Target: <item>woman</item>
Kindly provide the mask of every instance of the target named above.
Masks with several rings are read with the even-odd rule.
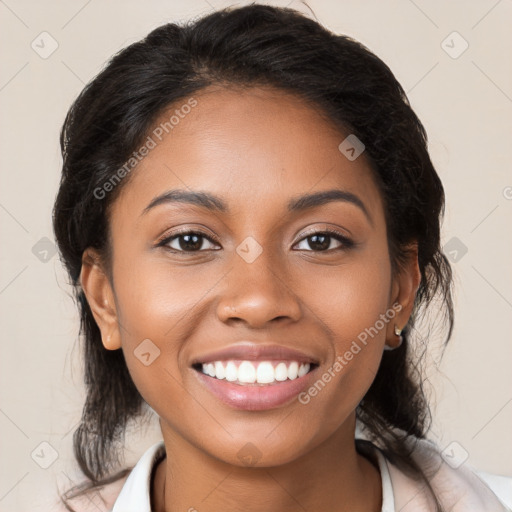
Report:
[[[427,438],[430,417],[418,370],[417,350],[425,340],[414,326],[438,299],[450,339],[453,323],[451,268],[440,247],[440,226],[444,205],[444,190],[427,152],[425,131],[389,68],[357,41],[332,33],[294,10],[258,5],[218,11],[184,27],[166,24],[117,54],[72,105],[62,129],[63,175],[54,211],[54,229],[62,257],[75,287],[81,314],[87,395],[81,424],[74,435],[75,456],[89,483],[81,493],[125,478],[106,504],[113,512],[196,510],[462,511],[507,510],[503,489],[511,480],[494,475],[480,475],[463,464],[451,463]],[[136,466],[112,475],[127,422],[143,414],[145,404],[158,414],[163,440],[147,450]]]

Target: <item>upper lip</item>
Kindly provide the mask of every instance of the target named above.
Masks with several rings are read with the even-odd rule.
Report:
[[[221,349],[203,354],[193,358],[191,365],[226,360],[249,360],[254,361],[258,360],[262,361],[267,360],[288,360],[295,361],[302,363],[318,364],[318,359],[311,355],[293,348],[281,345],[273,344],[266,344],[247,342],[241,342]]]

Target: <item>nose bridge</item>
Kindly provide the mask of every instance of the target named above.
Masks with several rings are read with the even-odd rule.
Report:
[[[276,260],[270,249],[266,249],[258,244],[255,240],[248,237],[238,246],[233,254],[231,265],[231,269],[225,277],[225,284],[218,305],[218,315],[222,322],[234,317],[245,321],[252,326],[261,326],[272,319],[280,317],[287,317],[297,321],[300,315],[300,306],[290,284],[286,283],[281,265],[277,266]]]

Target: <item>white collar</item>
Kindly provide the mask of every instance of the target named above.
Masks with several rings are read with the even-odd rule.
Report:
[[[165,455],[165,446],[163,440],[149,447],[133,468],[125,482],[115,502],[111,512],[152,512],[150,504],[151,479],[152,471],[157,462]]]
[[[152,471],[155,466],[165,455],[165,446],[163,441],[159,441],[146,450],[134,467],[125,482],[115,502],[111,512],[151,512],[150,501],[150,495]],[[377,448],[374,452],[378,463],[382,481],[382,492],[383,502],[381,512],[395,512],[393,490],[386,459]]]

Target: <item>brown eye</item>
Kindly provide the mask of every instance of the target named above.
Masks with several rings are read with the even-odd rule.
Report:
[[[211,238],[200,232],[194,231],[188,231],[170,235],[158,245],[167,247],[174,251],[181,252],[198,252],[207,249],[213,249],[215,246]]]
[[[334,250],[347,249],[355,245],[352,241],[337,231],[324,230],[315,232],[309,234],[300,241],[299,244],[306,242],[310,249],[308,249],[304,246],[299,248],[299,250],[304,250],[318,252],[324,252]],[[332,242],[338,242],[337,246]]]

